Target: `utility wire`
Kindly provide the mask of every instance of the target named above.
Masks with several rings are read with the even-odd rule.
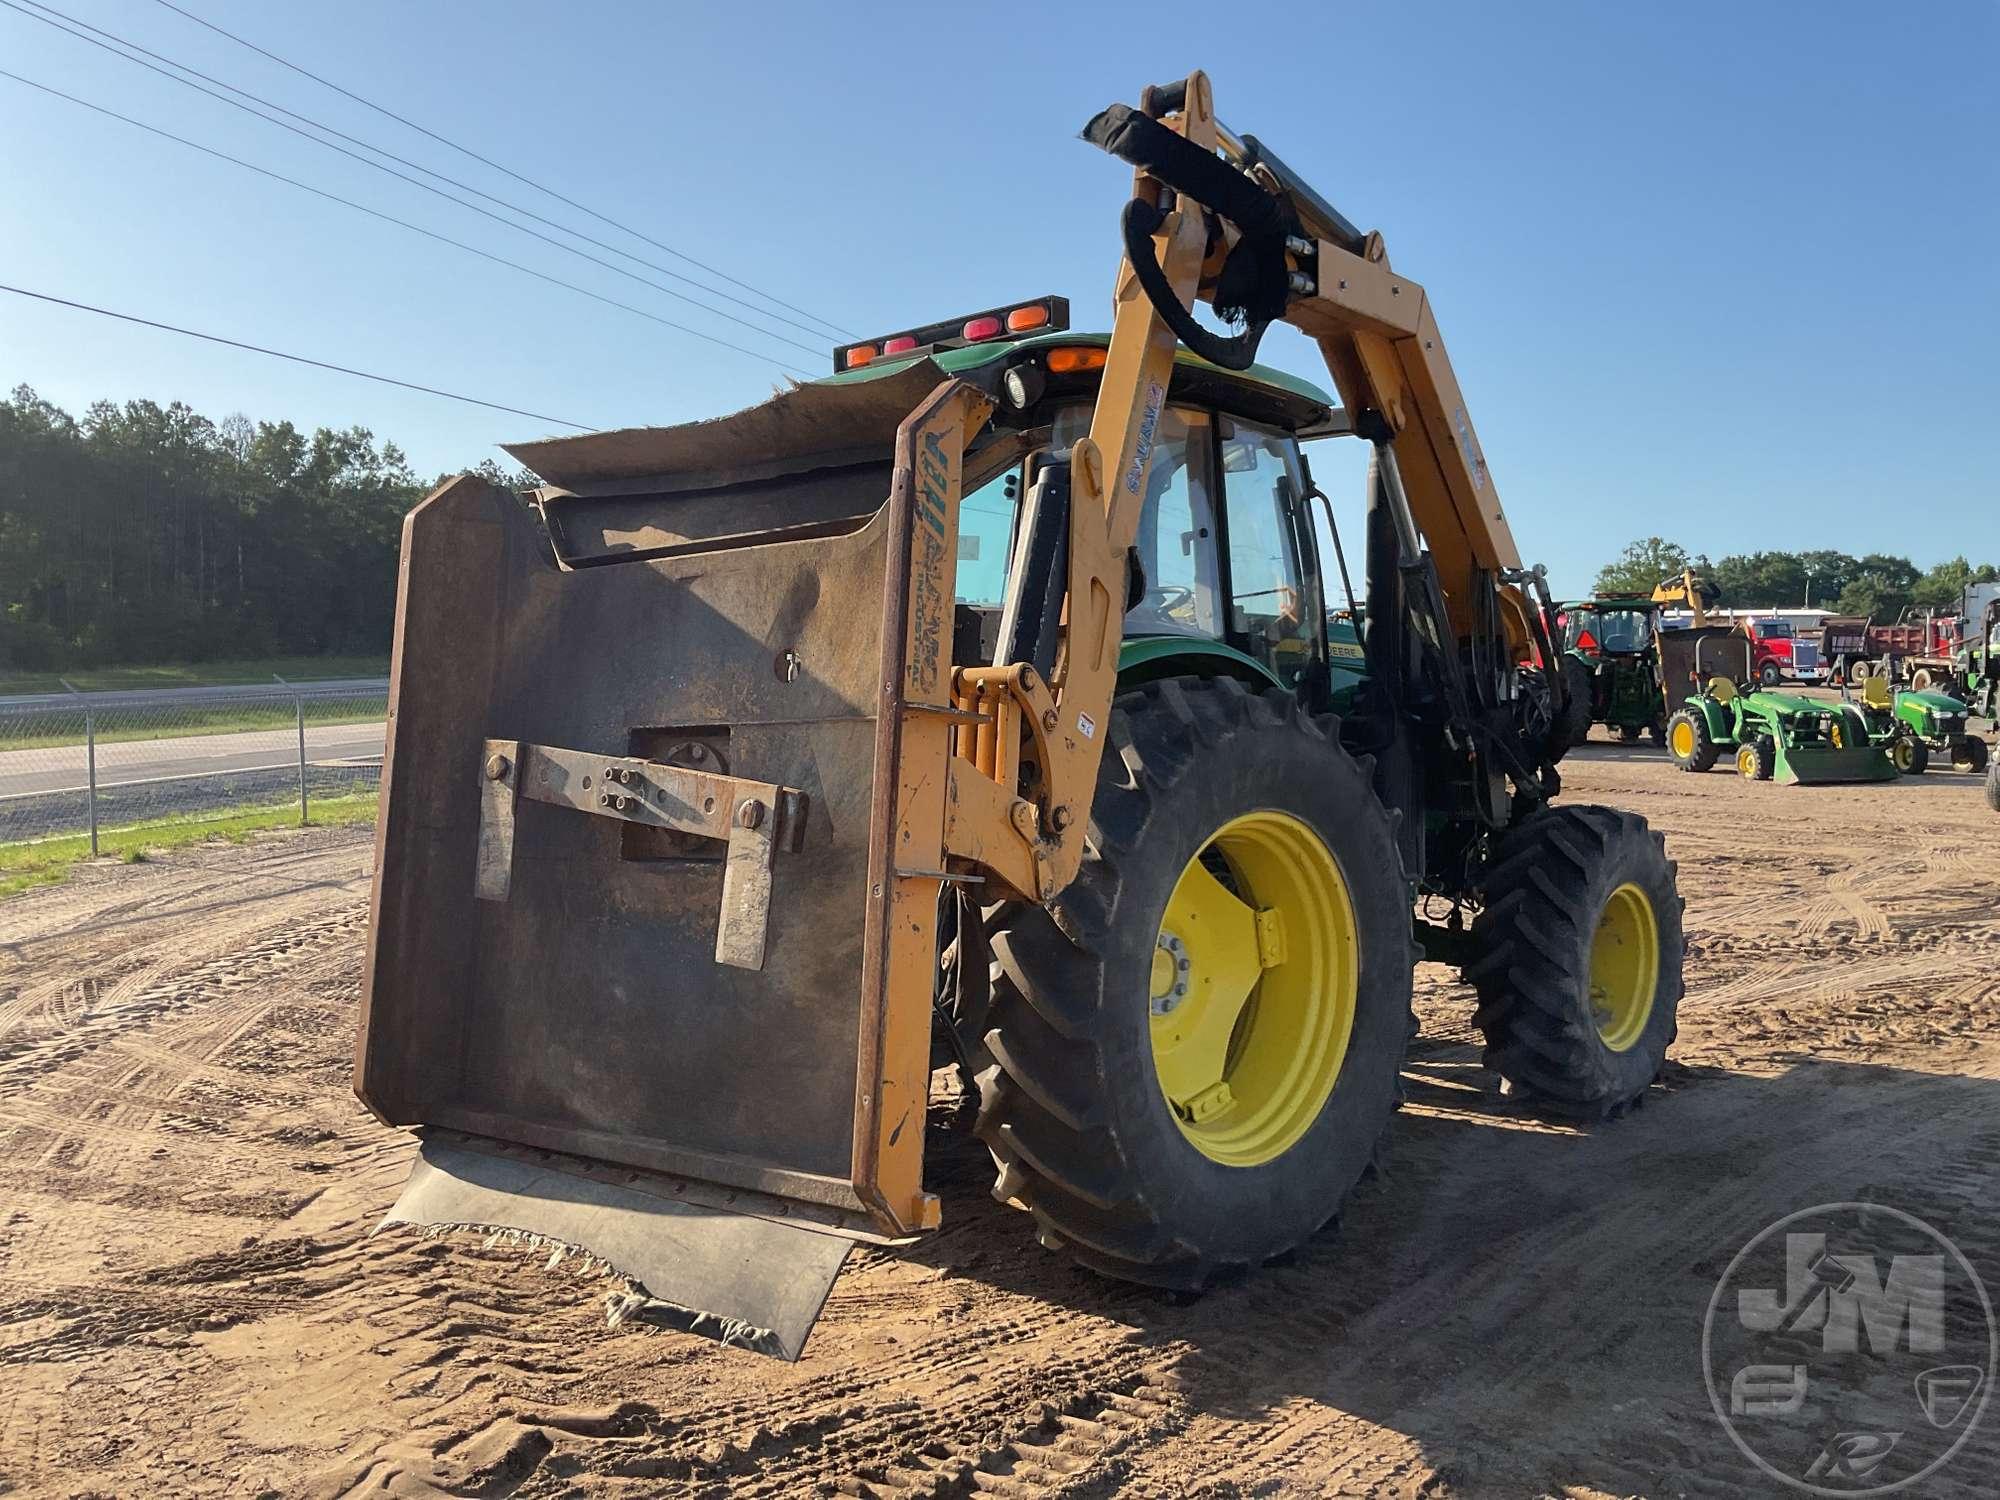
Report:
[[[697,268],[848,337],[859,337],[840,325],[755,287],[552,189],[308,69],[278,55],[167,0],[157,2],[190,21],[414,131],[594,219],[619,230]]]
[[[546,415],[435,388],[173,325],[1,283],[0,291],[268,356],[288,361],[552,424],[582,432],[599,430]]]
[[[538,270],[224,152],[2,68],[0,76],[201,153],[454,248],[654,322],[804,376],[811,373],[763,353],[741,346],[590,290]]]
[[[514,230],[545,242],[566,253],[571,254],[693,306],[746,328],[762,337],[786,344],[807,353],[817,355],[823,352],[821,347],[802,343],[797,340],[695,299],[649,278],[628,270],[523,224],[519,223],[449,192],[348,149],[298,126],[265,113],[260,110],[167,70],[110,44],[69,27],[27,8],[13,0],[0,0],[0,5],[48,25],[65,34],[106,51],[119,58],[136,64],[163,77],[266,121],[327,149],[331,150],[369,167],[461,206]],[[147,51],[108,33],[100,33],[122,46],[131,48],[135,53]],[[314,128],[348,140],[356,139],[307,119]],[[364,142],[354,142],[392,160],[403,161],[403,159]],[[160,58],[169,66],[200,77],[207,77],[165,58]],[[602,244],[556,224],[557,229],[593,244]],[[531,218],[541,218],[525,210],[519,209],[501,200],[493,200]],[[256,100],[259,105],[268,102],[247,93],[243,97]],[[218,85],[235,93],[244,93],[226,84]],[[269,105],[285,114],[294,113],[276,105]],[[684,281],[689,279],[669,271],[665,273]],[[98,30],[85,23],[77,22],[88,31]],[[430,171],[412,163],[404,163],[420,171]],[[614,247],[604,246],[615,253],[626,254]],[[39,0],[28,0],[32,4],[39,5]],[[468,190],[478,194],[477,188]],[[62,12],[51,12],[60,17]],[[440,178],[446,182],[454,179]],[[147,53],[158,58],[159,54]],[[42,5],[39,9],[51,9]],[[491,196],[479,192],[482,197]],[[554,221],[541,220],[547,224]],[[430,173],[435,177],[442,174]],[[63,15],[65,21],[71,19]],[[303,120],[305,116],[296,116]]]
[[[97,36],[298,121],[303,124],[493,203],[561,232],[757,314],[821,339],[826,336],[820,331],[651,261],[476,187],[248,91],[70,15],[41,0],[25,0],[30,7]],[[721,316],[731,315],[696,303]],[[12,0],[5,0],[14,9],[22,8]]]

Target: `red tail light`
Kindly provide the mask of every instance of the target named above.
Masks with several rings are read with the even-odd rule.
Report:
[[[903,335],[886,340],[881,347],[881,351],[885,356],[903,353],[915,350],[918,346],[917,339],[911,335]]]
[[[969,341],[978,341],[998,336],[1003,330],[1003,322],[999,317],[990,315],[975,318],[965,323],[962,330],[962,337]]]

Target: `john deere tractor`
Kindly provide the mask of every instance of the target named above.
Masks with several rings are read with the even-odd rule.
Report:
[[[1487,1065],[1525,1104],[1594,1122],[1629,1111],[1661,1072],[1683,987],[1682,905],[1664,840],[1633,812],[1560,798],[1563,707],[1553,600],[1517,549],[1425,290],[1260,142],[1224,130],[1199,72],[1098,115],[1086,136],[1128,164],[1110,334],[1071,331],[1062,298],[1019,300],[842,345],[829,375],[728,417],[515,445],[544,481],[533,510],[473,474],[442,486],[405,523],[379,847],[355,1086],[380,1119],[422,1130],[422,1150],[394,1221],[499,1228],[586,1245],[645,1286],[672,1320],[795,1357],[852,1242],[902,1241],[937,1227],[945,1208],[923,1172],[933,1068],[965,1085],[954,1115],[992,1154],[994,1197],[1024,1211],[1024,1237],[1111,1276],[1189,1292],[1256,1269],[1319,1231],[1370,1167],[1397,1100],[1418,957],[1458,964],[1475,994]],[[1317,532],[1330,518],[1299,445],[1322,436],[1368,447],[1357,628],[1330,629]],[[1298,328],[1324,356],[1338,397],[1255,362],[1267,324]],[[1238,334],[1194,317],[1204,301]]]
[[[1966,703],[1969,714],[2000,724],[2000,598],[1987,601],[1974,634],[1972,619],[1968,616],[1962,622],[1961,629],[1965,632],[1955,654],[1952,694]]]
[[[1731,628],[1701,627],[1660,633],[1661,665],[1668,692],[1685,692],[1683,703],[1667,722],[1667,746],[1675,762],[1684,772],[1708,771],[1724,754],[1731,757],[1740,776],[1791,785],[1893,780],[1898,773],[1887,748],[1872,741],[1867,721],[1858,707],[1755,687],[1754,643]]]
[[[1661,609],[1648,596],[1613,594],[1562,605],[1565,653],[1562,666],[1568,697],[1568,736],[1572,744],[1587,740],[1591,724],[1602,723],[1614,729],[1623,743],[1634,744],[1649,730],[1655,745],[1664,743],[1664,712],[1655,636]]]
[[[1947,757],[1953,769],[1979,774],[1987,769],[1989,754],[1984,740],[1967,732],[1968,704],[1942,691],[1893,690],[1884,676],[1876,675],[1863,679],[1860,709],[1873,743],[1885,748],[1899,773],[1920,774],[1927,770],[1933,753]]]

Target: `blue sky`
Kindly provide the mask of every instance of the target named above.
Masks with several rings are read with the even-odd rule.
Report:
[[[900,7],[354,0],[309,4],[179,0],[187,8],[753,285],[864,335],[1048,290],[1070,295],[1082,327],[1106,322],[1126,170],[1074,139],[1094,109],[1198,65],[1211,71],[1222,118],[1270,143],[1357,222],[1383,230],[1395,265],[1430,289],[1518,540],[1570,592],[1629,539],[1658,532],[1708,554],[1809,545],[2000,560],[1996,380],[2000,10],[1986,0],[1911,5],[1750,3]],[[785,372],[339,208],[0,79],[0,280],[599,426],[708,416],[761,398]],[[370,428],[401,443],[424,473],[466,466],[542,425],[0,296],[0,386],[26,382],[72,410],[99,396],[183,399],[205,412]],[[0,65],[656,313],[820,370],[833,340],[770,324],[814,353],[763,339],[179,87],[1,8]],[[564,221],[578,216],[145,0],[48,0],[70,15]],[[1310,345],[1281,329],[1265,345],[1272,361],[1324,380]]]

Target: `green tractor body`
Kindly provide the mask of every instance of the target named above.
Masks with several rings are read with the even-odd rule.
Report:
[[[1634,743],[1648,729],[1659,744],[1665,729],[1656,635],[1660,607],[1644,596],[1609,595],[1562,605],[1565,650],[1563,666],[1570,704],[1572,742],[1582,742],[1592,724],[1601,723],[1615,730],[1625,743]]]
[[[1683,771],[1705,771],[1727,753],[1742,776],[1791,786],[1895,780],[1899,771],[1885,743],[1877,743],[1861,710],[1851,703],[1833,703],[1792,692],[1748,687],[1756,678],[1752,642],[1728,627],[1701,627],[1660,632],[1660,655],[1669,703],[1680,693],[1681,703],[1668,722],[1666,748]]]
[[[1927,770],[1932,754],[1944,756],[1954,768],[1978,774],[1986,770],[1989,754],[1984,740],[1968,732],[1969,704],[1954,696],[1937,690],[1898,690],[1891,695],[1885,682],[1871,678],[1865,684],[1858,710],[1866,723],[1871,741],[1885,749],[1899,771],[1912,775]]]

